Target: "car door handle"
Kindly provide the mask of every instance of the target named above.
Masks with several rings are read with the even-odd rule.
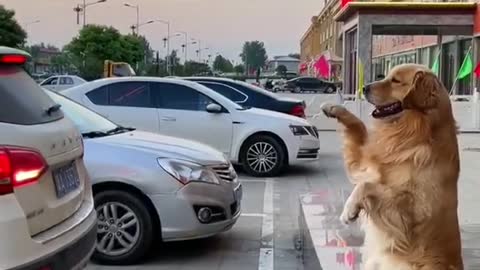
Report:
[[[161,120],[164,121],[175,122],[176,120],[176,118],[174,117],[162,117]]]

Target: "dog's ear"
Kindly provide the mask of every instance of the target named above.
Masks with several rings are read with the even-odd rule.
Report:
[[[407,109],[428,110],[437,107],[437,91],[439,91],[440,83],[437,78],[433,73],[426,71],[417,71],[414,77],[411,89],[409,91],[403,101],[403,107]]]

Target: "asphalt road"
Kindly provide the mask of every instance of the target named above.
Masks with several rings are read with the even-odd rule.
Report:
[[[199,270],[299,270],[303,269],[299,251],[296,249],[298,233],[298,195],[322,189],[341,188],[348,188],[349,184],[343,171],[342,162],[339,152],[339,138],[335,132],[321,132],[320,137],[322,146],[320,159],[316,162],[300,167],[292,168],[282,176],[275,178],[250,178],[240,172],[240,179],[244,187],[244,196],[242,210],[242,216],[231,230],[211,238],[177,243],[160,244],[142,265],[123,267],[112,267],[92,265],[87,270],[133,269],[144,270],[150,269],[167,270],[192,269]]]

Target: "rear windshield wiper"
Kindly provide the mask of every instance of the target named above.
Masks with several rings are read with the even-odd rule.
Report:
[[[61,106],[60,104],[56,104],[54,105],[53,105],[47,109],[46,110],[47,115],[49,115],[50,117],[51,114],[60,110]]]
[[[82,136],[85,137],[90,138],[94,138],[108,136],[109,134],[105,132],[99,131],[92,131],[90,132],[82,133]]]
[[[117,127],[106,132],[108,135],[120,133],[132,131],[136,130],[135,129],[135,128],[119,126],[117,126]]]

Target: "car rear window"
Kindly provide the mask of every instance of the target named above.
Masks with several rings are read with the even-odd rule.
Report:
[[[56,104],[44,91],[21,67],[13,66],[0,65],[0,122],[24,125],[32,125],[50,122],[63,118],[63,114],[61,110],[52,110],[49,114],[47,110]]]

